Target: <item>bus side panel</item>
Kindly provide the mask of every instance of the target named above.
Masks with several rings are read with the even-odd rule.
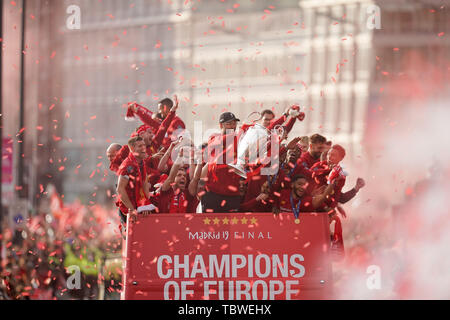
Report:
[[[216,300],[234,300],[249,299],[253,300],[288,299],[330,299],[332,295],[332,282],[331,263],[329,258],[330,238],[328,215],[324,213],[314,213],[302,214],[298,224],[292,214],[282,214],[275,216],[269,213],[240,214],[154,215],[145,218],[140,217],[137,223],[129,224],[124,275],[124,300],[162,300],[166,299],[195,300],[207,299]],[[223,261],[230,266],[230,270],[224,269],[222,275],[214,267],[215,262],[219,264]],[[233,274],[233,260],[238,266]],[[175,268],[176,258],[179,268]],[[209,285],[208,291],[204,285]]]

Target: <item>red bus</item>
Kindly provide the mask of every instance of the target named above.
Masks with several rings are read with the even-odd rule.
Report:
[[[330,253],[330,233],[328,213],[302,213],[299,219],[295,219],[293,214],[249,213],[235,214],[163,214],[146,217],[139,217],[136,223],[129,223],[124,260],[124,288],[121,299],[132,300],[270,300],[329,299],[332,295],[332,275]]]

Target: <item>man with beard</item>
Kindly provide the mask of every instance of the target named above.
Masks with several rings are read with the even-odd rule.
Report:
[[[238,137],[236,133],[237,124],[240,120],[231,112],[225,112],[220,117],[219,122],[221,134],[211,136],[208,142],[207,152],[208,162],[203,169],[202,178],[206,180],[205,188],[206,192],[202,197],[202,212],[207,213],[218,213],[237,212],[240,206],[241,199],[239,191],[239,185],[240,177],[233,173],[233,169],[228,166],[228,163],[232,163],[236,162]]]
[[[303,153],[298,161],[298,166],[302,166],[307,169],[309,169],[316,163],[320,161],[320,157],[322,153],[325,149],[327,140],[326,138],[318,134],[314,134],[314,135],[310,137],[310,143],[308,152]]]

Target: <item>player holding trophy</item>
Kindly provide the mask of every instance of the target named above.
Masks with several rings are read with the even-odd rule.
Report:
[[[286,126],[291,129],[296,119],[303,121],[305,117],[304,113],[300,111],[300,107],[295,105],[290,108],[288,112],[279,119],[273,122],[266,128],[261,124],[262,116],[259,112],[255,112],[249,115],[248,119],[255,115],[259,115],[259,119],[253,122],[249,125],[244,125],[241,129],[241,138],[238,145],[237,158],[236,164],[227,164],[233,169],[235,173],[247,180],[247,173],[244,167],[248,164],[254,165],[259,164],[265,165],[274,160],[271,156],[279,153],[279,143],[286,138],[287,134],[290,130],[286,130],[282,124],[287,120],[289,115],[292,119],[288,121],[293,123]],[[270,175],[275,173],[273,172],[274,164],[270,165],[260,172],[264,175]]]

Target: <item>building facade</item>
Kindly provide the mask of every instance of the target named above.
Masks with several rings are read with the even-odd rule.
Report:
[[[296,125],[291,136],[320,133],[347,147],[350,162],[359,159],[364,152],[363,144],[374,109],[379,106],[380,96],[390,79],[388,74],[400,73],[410,50],[422,52],[427,59],[444,66],[449,59],[449,43],[437,34],[450,31],[448,13],[440,7],[444,1],[304,0],[253,1],[249,0],[234,2],[216,0],[200,1],[168,0],[106,0],[100,1],[78,0],[34,1],[32,11],[26,11],[34,15],[41,41],[35,41],[42,58],[29,60],[27,72],[34,72],[37,89],[28,103],[35,106],[41,103],[45,111],[39,112],[37,137],[42,137],[48,145],[45,152],[39,149],[25,155],[38,169],[31,175],[35,193],[46,176],[45,183],[55,178],[67,199],[81,198],[85,203],[112,202],[108,199],[114,192],[115,177],[109,172],[105,151],[111,142],[125,144],[129,135],[140,123],[124,122],[124,107],[127,102],[136,100],[154,111],[159,100],[177,93],[181,100],[180,115],[190,129],[199,121],[204,131],[218,127],[218,116],[224,111],[232,111],[243,121],[254,111],[272,109],[279,115],[291,104],[299,104],[305,108],[307,115],[305,122]],[[70,27],[76,13],[72,6],[79,8],[79,28]]]

